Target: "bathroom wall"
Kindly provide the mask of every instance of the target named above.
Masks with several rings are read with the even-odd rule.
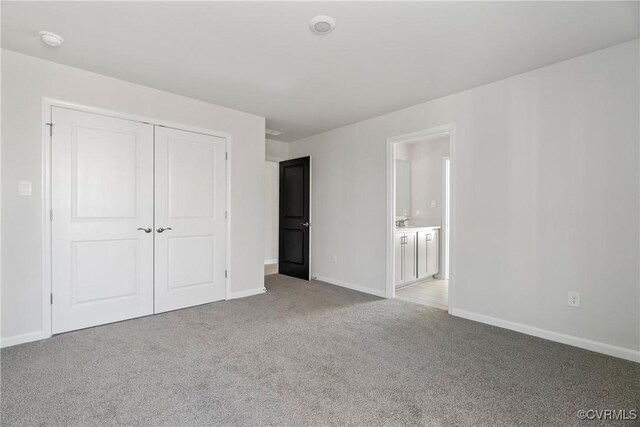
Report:
[[[409,144],[409,158],[411,162],[411,210],[410,219],[412,225],[431,225],[435,223],[441,224],[442,218],[444,196],[443,191],[443,158],[449,156],[449,139],[448,135],[438,139]]]

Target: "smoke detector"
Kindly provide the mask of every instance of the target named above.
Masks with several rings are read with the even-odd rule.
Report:
[[[267,129],[266,128],[265,132],[267,135],[278,136],[282,134],[283,132],[275,130]]]
[[[330,33],[335,27],[335,20],[331,17],[323,15],[320,15],[315,17],[310,20],[309,25],[311,31],[317,34],[324,35]]]
[[[64,41],[62,37],[54,33],[46,31],[40,31],[39,34],[42,41],[44,43],[49,46],[54,47],[59,47],[63,42]]]

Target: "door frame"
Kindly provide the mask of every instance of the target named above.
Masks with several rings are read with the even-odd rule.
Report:
[[[450,230],[451,190],[451,163],[450,156],[446,156],[442,158],[442,193],[443,197],[442,204],[442,212],[441,237],[442,241],[441,244],[442,254],[440,262],[441,263],[441,267],[439,275],[441,279],[446,280],[446,277],[450,276],[449,267],[449,234],[448,230],[444,225],[445,218],[449,221],[448,225]],[[449,209],[447,209],[446,198],[449,197]],[[449,173],[447,177],[447,163],[449,167]],[[447,193],[447,184],[449,184],[449,190]]]
[[[265,159],[265,163],[274,163],[278,169],[279,172],[279,162],[284,160],[277,160],[276,158],[267,156]],[[276,175],[276,204],[279,208],[279,174],[278,172]],[[279,229],[276,233],[276,247],[279,251]],[[265,259],[264,261],[264,265],[267,265],[267,261],[275,261],[272,259],[269,260]],[[278,264],[279,260],[277,257],[275,260],[276,265]]]
[[[449,133],[450,183],[450,203],[449,270],[448,311],[451,315],[454,304],[454,255],[456,226],[456,197],[455,170],[456,164],[455,155],[456,128],[455,123],[443,125],[411,133],[399,135],[387,138],[387,199],[386,252],[386,298],[395,298],[395,289],[394,285],[395,269],[394,254],[395,214],[396,210],[395,193],[396,178],[395,173],[396,144],[414,142],[441,134]]]
[[[298,157],[293,157],[289,156],[288,158],[277,160],[273,157],[266,157],[266,161],[274,161],[278,163],[278,221],[279,223],[280,206],[279,208],[280,194],[280,182],[279,169],[280,163],[287,161],[308,157],[309,159],[309,225],[308,229],[309,249],[308,269],[309,269],[306,281],[316,280],[318,278],[313,274],[312,267],[312,262],[313,248],[312,250],[313,232],[313,156],[309,155]],[[280,259],[279,255],[280,251],[279,224],[278,225],[278,270],[280,265]]]
[[[310,243],[309,252],[309,280],[316,280],[317,276],[314,275],[312,270],[313,264],[313,248],[312,244],[313,240],[313,156],[311,154],[302,157],[310,157],[310,173],[309,180],[310,184],[309,195],[310,202],[309,223],[310,221],[309,234]],[[296,157],[286,156],[265,156],[265,162],[268,161],[278,163],[292,159]],[[278,207],[279,205],[279,200],[280,196],[279,191],[279,181],[278,184]],[[278,243],[278,253],[279,251],[279,241]],[[279,173],[278,175],[278,181],[279,179]]]
[[[52,121],[52,107],[64,108],[81,112],[97,114],[113,118],[138,122],[208,135],[225,139],[225,151],[227,155],[226,166],[225,201],[225,209],[227,213],[225,244],[225,270],[230,271],[230,237],[232,213],[230,203],[231,175],[231,135],[228,133],[186,125],[159,119],[83,105],[45,97],[42,100],[42,124],[41,183],[42,193],[41,197],[42,215],[41,239],[42,245],[42,331],[40,339],[52,337],[52,306],[51,302],[52,286],[52,227],[50,215],[52,207],[52,178],[51,173],[52,149],[51,145],[52,139],[49,125]],[[229,273],[225,279],[225,300],[230,299],[231,276]]]

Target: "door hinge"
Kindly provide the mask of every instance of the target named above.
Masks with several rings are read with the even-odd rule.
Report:
[[[50,221],[53,221],[53,211],[54,210],[50,209]]]
[[[228,160],[228,152],[225,152],[225,160]]]
[[[229,271],[225,270],[225,278],[229,277],[228,276],[228,272]]]
[[[51,137],[52,135],[52,130],[54,125],[51,121],[51,123],[45,123],[45,125],[49,126],[50,134]]]
[[[229,218],[228,217],[228,211],[225,211],[225,219]]]
[[[52,306],[53,302],[53,293],[51,293],[50,296],[50,303]]]

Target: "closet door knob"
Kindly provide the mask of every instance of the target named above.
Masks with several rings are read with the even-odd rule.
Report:
[[[161,233],[166,230],[172,230],[172,228],[168,227],[166,228],[160,227],[155,230],[159,233]]]
[[[152,231],[152,229],[148,227],[146,228],[137,228],[137,230],[140,230],[145,232],[146,233],[151,233]]]

